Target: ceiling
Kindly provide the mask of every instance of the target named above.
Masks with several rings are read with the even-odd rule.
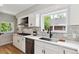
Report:
[[[3,4],[5,5],[0,5],[0,12],[2,12],[10,14],[15,15],[22,11],[31,7],[35,5],[33,4]]]

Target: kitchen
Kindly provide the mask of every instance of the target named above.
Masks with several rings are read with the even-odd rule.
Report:
[[[16,48],[16,50],[20,51],[21,53],[19,54],[77,54],[79,53],[78,49],[79,51],[79,29],[78,31],[79,27],[79,21],[78,23],[79,16],[78,18],[79,7],[78,9],[79,5],[77,4],[78,5],[72,4],[62,4],[64,5],[60,4],[33,4],[35,5],[30,4],[26,4],[22,6],[20,5],[22,4],[18,5],[16,4],[12,5],[8,5],[6,4],[2,6],[6,8],[3,8],[7,10],[7,6],[8,8],[13,6],[15,7],[16,5],[18,8],[23,8],[25,6],[29,7],[25,9],[20,11],[19,13],[17,10],[16,14],[12,15],[11,15],[7,13],[3,13],[4,11],[1,13],[0,12],[1,16],[0,14],[1,19],[5,19],[4,20],[0,20],[1,21],[0,24],[0,28],[3,28],[4,27],[2,24],[7,22],[8,23],[9,21],[9,25],[7,25],[11,28],[7,31],[2,29],[0,29],[1,33],[0,38],[0,48],[3,46],[7,45],[8,44],[14,47],[13,49]],[[10,54],[16,54],[16,51],[15,53],[13,52],[12,53],[9,51]],[[9,53],[7,52],[2,52],[4,54]],[[13,51],[12,48],[8,47],[7,48],[8,48],[12,50]],[[5,51],[0,49],[0,51]],[[12,10],[10,10],[10,11],[14,11]],[[19,10],[21,9],[16,9]],[[19,6],[21,7],[19,7],[17,6]],[[6,25],[5,28],[6,27],[7,27]],[[6,46],[5,48],[6,50]],[[9,20],[6,20],[7,19]]]

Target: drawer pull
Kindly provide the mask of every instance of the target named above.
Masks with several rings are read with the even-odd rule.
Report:
[[[65,55],[65,50],[63,52]]]

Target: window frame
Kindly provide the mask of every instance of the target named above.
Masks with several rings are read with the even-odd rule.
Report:
[[[11,31],[8,31],[8,32],[0,32],[0,33],[4,33],[5,34],[5,33],[13,33],[14,32],[14,25],[13,22],[7,22],[7,23],[10,23],[11,24],[11,28],[13,29]],[[4,22],[0,22],[0,23],[4,23]],[[6,22],[5,23],[6,23]]]
[[[62,13],[66,13],[67,14],[66,19],[66,23],[64,24],[58,24],[53,25],[53,31],[52,32],[58,32],[67,33],[68,25],[68,9],[61,9],[63,10],[54,11],[50,13],[45,14],[41,14],[41,27],[41,31],[44,31],[42,29],[44,29],[44,16],[51,15],[59,14]],[[62,26],[62,25],[66,26],[65,31],[55,31],[54,28],[55,25],[56,25],[56,26],[59,25],[57,26]],[[47,32],[46,30],[45,32]]]

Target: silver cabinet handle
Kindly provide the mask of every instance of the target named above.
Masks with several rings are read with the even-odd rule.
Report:
[[[45,51],[44,49],[44,53],[45,55]]]
[[[42,53],[45,54],[45,50],[42,50]]]
[[[65,50],[63,52],[65,55]]]
[[[44,53],[44,50],[42,50],[42,53]]]

